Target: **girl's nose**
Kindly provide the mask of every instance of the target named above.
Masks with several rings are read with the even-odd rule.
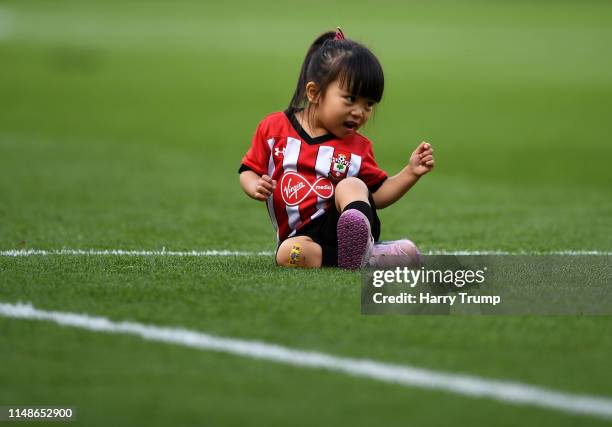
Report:
[[[356,106],[358,107],[353,108],[351,112],[352,115],[357,118],[361,118],[364,116],[364,112],[362,107]]]

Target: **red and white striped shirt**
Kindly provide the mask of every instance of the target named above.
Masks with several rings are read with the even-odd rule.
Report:
[[[261,121],[257,128],[250,148],[242,160],[241,170],[250,169],[260,175],[268,175],[278,182],[273,195],[267,199],[267,208],[279,242],[291,237],[302,227],[312,220],[321,216],[331,207],[336,184],[345,177],[357,177],[365,182],[370,191],[375,191],[387,177],[386,173],[378,167],[374,158],[371,142],[361,134],[354,132],[344,138],[340,139],[331,134],[312,139],[302,128],[291,110],[271,114]]]

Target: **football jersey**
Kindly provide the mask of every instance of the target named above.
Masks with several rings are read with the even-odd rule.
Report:
[[[346,177],[359,177],[373,193],[387,177],[386,173],[377,166],[374,157],[371,142],[361,134],[354,132],[342,139],[330,134],[312,138],[305,132],[295,117],[292,109],[284,112],[273,113],[260,122],[253,138],[250,148],[242,160],[241,170],[250,169],[260,175],[267,175],[278,182],[276,188],[267,201],[268,212],[277,235],[277,243],[293,236],[302,227],[325,213],[333,205],[336,184]]]

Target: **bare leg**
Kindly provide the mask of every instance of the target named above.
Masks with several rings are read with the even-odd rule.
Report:
[[[276,261],[279,266],[306,268],[319,268],[322,264],[322,250],[321,246],[313,241],[310,237],[304,236],[289,238],[282,242],[277,252]]]
[[[336,187],[335,192],[335,201],[337,210],[341,213],[348,204],[355,201],[362,201],[369,204],[368,196],[369,192],[367,187],[363,181],[354,177],[349,177],[339,182]]]

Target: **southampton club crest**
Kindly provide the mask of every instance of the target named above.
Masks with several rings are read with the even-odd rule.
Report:
[[[343,153],[339,153],[331,159],[332,160],[329,175],[329,179],[337,182],[346,177],[350,164],[349,155]]]

